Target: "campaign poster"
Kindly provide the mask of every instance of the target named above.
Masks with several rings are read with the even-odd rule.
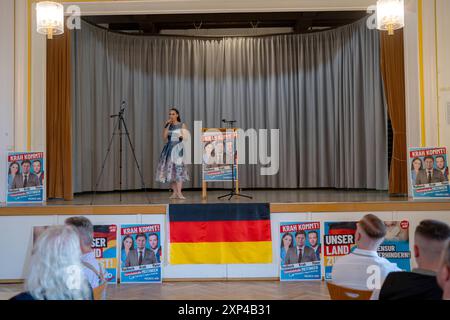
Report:
[[[320,226],[320,222],[300,222],[296,223],[288,222],[282,222],[280,225],[280,232],[279,236],[280,242],[280,281],[295,281],[318,280],[322,280],[321,267],[321,260]]]
[[[44,193],[45,188],[44,187],[44,152],[9,152],[7,158],[7,169],[8,175],[7,184],[7,203],[43,203],[45,198]]]
[[[234,172],[235,180],[237,180],[237,151],[236,142],[237,134],[234,130],[228,131],[225,129],[211,129],[202,133],[202,159],[203,181],[210,182],[231,181],[233,176],[233,163],[234,165]]]
[[[105,278],[108,283],[117,283],[117,266],[118,268],[117,259],[117,225],[94,225],[94,235],[92,244],[92,248],[94,252],[96,259],[101,266],[105,273]]]
[[[337,258],[351,253],[356,244],[355,243],[356,222],[325,222],[324,229],[324,255],[325,277],[326,280],[331,280],[332,270],[334,263]]]
[[[410,182],[413,198],[418,199],[435,199],[450,198],[449,172],[447,150],[444,146],[440,148],[410,148],[409,153]]]
[[[411,269],[410,263],[411,259],[411,255],[409,241],[409,221],[385,221],[385,223],[387,230],[386,236],[384,242],[380,246],[378,250],[379,256],[383,257],[393,263],[396,263],[398,267],[404,271],[410,271]]]
[[[324,231],[324,238],[325,280],[332,280],[332,268],[336,259],[351,253],[356,247],[356,242],[355,235],[357,222],[325,222]],[[395,264],[404,271],[410,271],[410,265],[411,255],[409,243],[409,221],[385,221],[386,229],[386,235],[384,240],[377,251],[379,256],[384,258]]]
[[[161,262],[162,257],[161,224],[134,224],[132,225],[121,225],[121,232],[120,283],[159,283],[162,281]]]

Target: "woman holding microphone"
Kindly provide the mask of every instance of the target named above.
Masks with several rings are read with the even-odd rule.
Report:
[[[173,193],[169,199],[186,199],[182,194],[182,188],[183,182],[188,181],[189,177],[183,161],[183,140],[185,137],[184,133],[187,128],[185,124],[181,122],[179,111],[175,108],[171,108],[169,111],[169,118],[166,122],[163,131],[163,138],[166,143],[161,153],[159,160],[157,171],[157,181],[163,183],[170,183]]]

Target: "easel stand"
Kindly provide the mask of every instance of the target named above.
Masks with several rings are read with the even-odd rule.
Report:
[[[123,136],[126,135],[129,145],[131,149],[135,164],[140,176],[141,180],[141,186],[144,190],[145,195],[149,204],[151,203],[147,193],[143,175],[140,168],[135,152],[135,149],[132,143],[126,124],[125,120],[123,116],[125,111],[125,102],[123,102],[119,114],[111,115],[110,118],[118,118],[117,122],[114,128],[113,133],[108,146],[107,153],[102,164],[101,171],[97,179],[92,198],[91,205],[93,205],[98,188],[100,182],[103,175],[106,163],[111,153],[111,149],[114,141],[114,137],[118,135],[119,137],[119,194],[120,202],[122,202],[122,171],[123,141]]]
[[[237,165],[236,149],[234,149],[233,152],[233,164],[231,167],[231,184],[232,182],[231,190],[230,192],[219,197],[217,199],[221,200],[227,197],[229,202],[234,197],[238,197],[250,199],[253,199],[253,197],[243,194],[242,195],[239,191],[239,183],[240,182],[236,181],[235,168]],[[227,129],[235,131],[236,129],[233,125],[237,122],[233,120],[233,121],[221,120],[227,125]]]

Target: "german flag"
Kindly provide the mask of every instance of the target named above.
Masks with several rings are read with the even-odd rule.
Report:
[[[272,263],[272,248],[269,204],[189,204],[187,205],[169,205],[169,212],[170,227],[169,231],[170,247],[170,264],[243,264]]]

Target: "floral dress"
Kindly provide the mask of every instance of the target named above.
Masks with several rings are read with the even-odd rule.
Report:
[[[180,140],[181,135],[182,123],[175,125],[171,124],[169,127],[168,140],[161,153],[158,164],[156,177],[156,181],[163,183],[184,182],[190,180],[185,166],[183,162],[183,144]]]

